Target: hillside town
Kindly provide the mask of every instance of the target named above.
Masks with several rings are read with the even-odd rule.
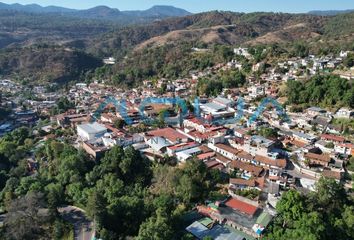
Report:
[[[327,109],[314,105],[300,111],[294,111],[291,105],[284,105],[287,97],[280,94],[279,86],[288,81],[296,81],[329,71],[351,82],[354,78],[353,69],[349,72],[337,71],[349,52],[341,51],[338,56],[317,57],[312,55],[302,58],[294,58],[278,62],[276,67],[267,69],[258,79],[248,76],[246,86],[235,88],[224,88],[222,92],[216,96],[196,96],[197,82],[205,76],[214,75],[221,71],[243,68],[242,62],[237,60],[211,67],[204,71],[192,71],[189,78],[146,80],[138,87],[127,90],[109,86],[99,81],[92,83],[76,83],[66,90],[56,91],[41,85],[29,88],[10,80],[0,80],[1,97],[0,101],[1,107],[8,110],[8,117],[0,119],[0,137],[22,126],[30,127],[39,140],[36,147],[51,139],[69,143],[77,149],[83,149],[95,163],[102,159],[107,151],[118,145],[124,148],[132,147],[152,162],[160,162],[169,161],[178,166],[192,160],[203,162],[207,168],[219,171],[228,182],[219,186],[221,198],[206,201],[196,206],[188,216],[191,220],[184,229],[198,239],[210,236],[214,239],[259,239],[277,213],[276,205],[284,192],[293,189],[305,194],[315,190],[316,183],[322,177],[330,178],[343,184],[348,189],[352,188],[352,181],[347,177],[354,174],[347,167],[351,158],[354,154],[353,129],[346,129],[337,120],[344,119],[352,122],[354,118],[354,109],[343,107],[336,109]],[[35,175],[38,168],[38,163],[34,155],[28,157],[28,164],[31,174]],[[252,57],[246,48],[234,48],[235,59],[239,56],[246,58]],[[252,66],[252,71],[257,72],[263,63],[258,63]],[[108,58],[104,60],[106,64],[114,64],[115,58]]]

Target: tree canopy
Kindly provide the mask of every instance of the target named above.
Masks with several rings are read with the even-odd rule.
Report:
[[[321,178],[316,185],[316,191],[307,195],[303,195],[295,190],[291,190],[283,194],[276,206],[277,216],[271,225],[267,230],[266,239],[304,239],[313,240],[322,239],[352,239],[354,236],[353,227],[353,203],[345,191],[342,185],[338,183],[333,179]]]
[[[306,104],[319,105],[324,107],[345,106],[353,108],[354,106],[354,88],[352,84],[347,80],[341,78],[337,76],[327,75],[325,76],[319,75],[313,77],[309,80],[305,82],[291,80],[287,82],[287,89],[286,93],[290,104]]]

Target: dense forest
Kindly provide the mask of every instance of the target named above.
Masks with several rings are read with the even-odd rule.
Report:
[[[190,161],[182,169],[166,164],[152,163],[132,148],[123,149],[117,146],[106,153],[103,159],[96,163],[87,156],[83,151],[79,151],[67,144],[55,141],[48,141],[36,148],[34,155],[39,162],[39,169],[37,174],[30,173],[25,158],[29,156],[36,140],[27,128],[20,128],[1,139],[0,145],[1,170],[0,174],[1,202],[7,216],[2,234],[5,239],[35,239],[48,238],[61,239],[64,235],[68,235],[71,228],[63,231],[63,222],[59,216],[57,208],[63,204],[71,204],[87,210],[87,214],[95,221],[98,233],[104,239],[123,239],[128,236],[137,236],[137,239],[180,239],[184,236],[182,217],[195,203],[221,196],[216,189],[216,183],[225,181],[218,170],[209,171],[201,161]],[[38,209],[49,209],[44,222],[38,215]],[[27,208],[25,217],[21,214],[22,208]]]
[[[288,81],[287,86],[286,95],[290,104],[298,104],[315,105],[332,108],[336,107],[345,106],[353,108],[354,106],[354,88],[351,82],[338,76],[329,75],[321,76],[323,75],[313,76],[310,80],[304,82],[296,81]]]
[[[46,83],[50,82],[65,83],[74,79],[78,79],[81,75],[90,70],[102,66],[102,60],[95,57],[82,51],[74,50],[70,50],[62,47],[43,44],[41,45],[33,45],[30,47],[20,49],[16,48],[0,50],[0,76],[12,75],[15,79],[20,81],[23,83],[32,83],[39,82]]]
[[[345,192],[344,188],[333,179],[332,180],[321,178],[316,185],[316,191],[312,192],[307,195],[303,195],[295,190],[291,190],[283,194],[281,200],[276,204],[277,216],[269,228],[265,238],[275,240],[290,239],[319,240],[339,239],[348,240],[353,238],[354,234],[354,214],[353,199]]]

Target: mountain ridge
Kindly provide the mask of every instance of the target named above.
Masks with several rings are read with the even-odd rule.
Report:
[[[348,9],[344,10],[317,10],[309,11],[308,14],[320,16],[334,16],[340,14],[344,14],[354,12],[354,9]]]
[[[0,52],[1,75],[8,76],[12,74],[21,73],[25,76],[32,76],[33,81],[39,78],[38,73],[45,76],[51,81],[64,82],[73,80],[81,73],[73,72],[69,75],[65,75],[66,70],[79,66],[80,57],[87,53],[95,58],[82,67],[82,71],[90,70],[92,75],[101,58],[113,56],[117,59],[117,64],[111,68],[114,74],[119,74],[119,69],[129,69],[133,72],[126,73],[132,83],[146,77],[161,72],[161,68],[169,69],[169,76],[188,70],[180,59],[190,59],[191,48],[197,46],[212,49],[219,45],[231,47],[236,46],[301,43],[306,45],[311,44],[313,49],[318,49],[318,46],[331,46],[343,49],[343,42],[346,46],[354,41],[354,31],[351,27],[354,23],[354,13],[344,14],[333,16],[318,16],[306,14],[271,13],[260,12],[254,13],[240,13],[221,11],[215,11],[190,15],[183,17],[168,18],[158,21],[145,22],[141,24],[125,25],[110,21],[65,17],[59,15],[23,13],[0,10],[0,47],[10,52]],[[82,52],[82,55],[72,55],[64,49]],[[38,46],[35,51],[21,51],[32,46]],[[111,12],[110,8],[98,7],[103,11]],[[50,49],[55,58],[45,53]],[[31,59],[36,59],[36,66],[31,65]],[[53,61],[53,65],[47,65],[48,60]],[[52,75],[52,69],[57,69],[56,74]],[[71,64],[67,64],[67,59],[72,59]],[[211,63],[202,63],[203,67]],[[157,18],[151,16],[150,21]],[[36,54],[38,48],[41,54]]]
[[[37,4],[30,4],[24,5],[16,3],[14,4],[7,4],[0,1],[0,10],[10,10],[26,12],[31,13],[46,13],[59,14],[76,17],[94,19],[98,18],[117,21],[121,21],[123,17],[130,17],[128,18],[139,17],[152,18],[154,17],[159,18],[174,17],[190,15],[191,13],[183,9],[172,6],[162,5],[155,5],[148,9],[144,10],[122,11],[116,8],[113,8],[103,5],[96,6],[88,9],[81,9],[83,10],[54,6],[46,6],[44,7]]]

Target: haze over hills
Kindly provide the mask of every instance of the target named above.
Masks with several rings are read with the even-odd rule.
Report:
[[[136,22],[140,22],[145,21],[151,18],[154,19],[159,19],[169,17],[173,17],[190,15],[191,13],[183,9],[178,8],[171,6],[154,6],[149,9],[141,11],[121,11],[118,9],[105,6],[97,6],[89,9],[81,10],[72,9],[54,6],[43,7],[37,4],[22,5],[20,4],[6,4],[0,2],[0,10],[12,10],[25,12],[32,13],[45,13],[60,14],[63,16],[69,16],[74,17],[94,19],[98,19],[127,22],[131,21]],[[136,18],[144,18],[139,21],[136,20]]]
[[[31,4],[23,5],[18,3],[12,4],[8,4],[0,2],[0,9],[5,10],[3,9],[10,10],[21,11],[35,13],[62,13],[73,12],[77,10],[65,8],[64,7],[52,6],[43,7],[37,4]]]
[[[307,13],[309,14],[321,16],[334,16],[339,14],[343,14],[347,13],[354,12],[354,9],[349,9],[345,10],[314,10]]]

